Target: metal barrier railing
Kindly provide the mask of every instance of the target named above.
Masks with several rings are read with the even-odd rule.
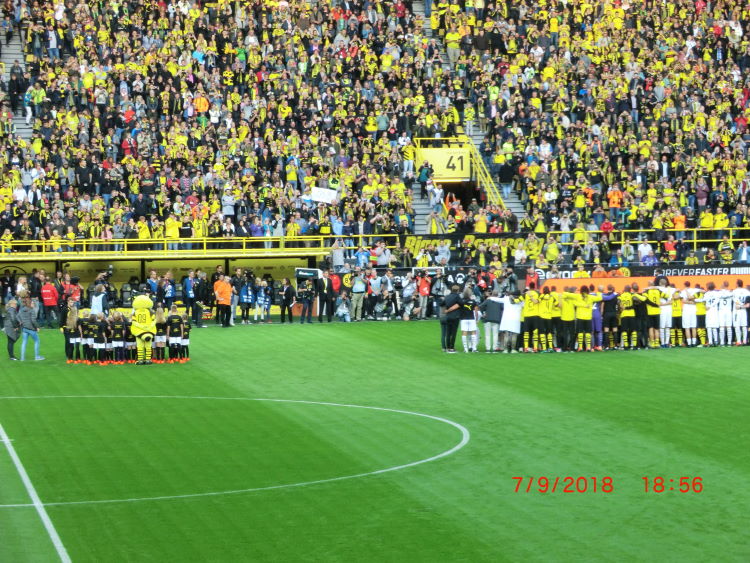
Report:
[[[110,240],[84,239],[28,240],[0,241],[1,260],[32,260],[38,258],[57,259],[63,256],[70,256],[99,258],[117,256],[124,258],[145,256],[149,258],[165,256],[169,257],[182,256],[224,257],[241,256],[273,257],[284,256],[322,256],[328,254],[336,240],[340,239],[343,247],[351,250],[361,246],[368,248],[377,240],[384,240],[388,248],[393,248],[398,239],[398,234],[381,234],[339,236],[325,235],[291,237],[205,238],[114,239]]]

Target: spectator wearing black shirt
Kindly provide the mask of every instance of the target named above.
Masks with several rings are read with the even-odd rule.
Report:
[[[459,293],[460,289],[458,285],[452,285],[450,293],[446,296],[444,301],[447,337],[446,341],[447,349],[447,353],[456,353],[455,348],[455,342],[461,316],[461,312],[463,301]]]
[[[289,278],[283,278],[282,287],[278,290],[279,298],[279,302],[281,313],[281,318],[280,322],[283,324],[286,318],[285,313],[288,312],[289,324],[293,323],[293,315],[292,308],[296,299],[296,292],[292,286]]]
[[[230,283],[232,287],[230,322],[230,326],[234,326],[234,323],[236,311],[239,304],[240,292],[245,282],[245,276],[241,268],[236,268],[235,273],[231,278]]]
[[[323,270],[323,278],[319,279],[317,291],[318,297],[318,319],[321,324],[323,320],[324,309],[329,323],[332,322],[334,304],[336,295],[329,274],[329,270]]]

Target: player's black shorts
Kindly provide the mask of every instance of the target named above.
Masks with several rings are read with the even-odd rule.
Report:
[[[544,333],[548,334],[553,332],[553,326],[552,319],[545,319],[540,317],[539,320],[540,327],[539,330]]]
[[[675,329],[681,329],[683,328],[682,321],[682,316],[676,317],[672,316],[672,328]]]
[[[541,320],[539,316],[532,316],[524,319],[524,332],[532,332],[535,330],[541,330],[542,328],[541,324]]]
[[[621,317],[621,331],[629,333],[637,330],[637,325],[635,317]]]
[[[660,329],[660,312],[655,314],[649,314],[647,317],[647,327],[650,329]]]
[[[696,314],[697,324],[697,328],[701,329],[705,329],[706,327],[706,315],[704,314],[698,314],[697,316]]]
[[[618,329],[618,319],[616,313],[605,313],[602,319],[602,323],[603,329]]]

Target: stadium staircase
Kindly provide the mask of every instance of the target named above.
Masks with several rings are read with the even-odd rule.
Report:
[[[423,18],[423,30],[427,38],[435,38],[440,48],[440,52],[443,68],[446,70],[451,70],[444,44],[441,38],[437,35],[433,35],[429,18],[425,18],[424,6],[424,2],[415,2],[412,9],[415,15]],[[503,198],[503,202],[506,208],[510,209],[519,219],[525,217],[525,208],[517,194],[513,190],[509,198]],[[478,122],[475,122],[473,133],[470,137],[477,150],[478,150],[485,136],[486,132],[480,129]],[[427,211],[429,214],[429,206],[427,206]],[[415,212],[418,210],[415,204]],[[433,3],[433,8],[437,5]]]
[[[2,49],[2,56],[0,59],[5,65],[3,78],[7,88],[10,78],[10,71],[15,61],[19,61],[22,67],[25,68],[25,58],[23,52],[22,44],[19,35],[18,30],[16,29],[9,44],[5,46],[5,37],[0,38],[3,42]],[[19,101],[19,108],[18,112],[14,117],[15,133],[25,140],[30,140],[33,130],[31,125],[26,125],[25,120],[25,116],[21,101]]]
[[[415,182],[412,186],[413,200],[413,207],[415,214],[414,234],[428,234],[428,226],[426,220],[431,210],[428,198],[421,200],[421,188],[420,184]]]

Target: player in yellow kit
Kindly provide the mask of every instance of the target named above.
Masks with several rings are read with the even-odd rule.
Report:
[[[540,349],[544,352],[551,352],[555,351],[554,345],[553,326],[553,315],[556,309],[559,313],[559,309],[556,294],[551,292],[550,287],[544,287],[540,296],[539,312],[540,322],[539,333]]]
[[[707,342],[706,317],[705,291],[703,289],[699,284],[696,284],[691,296],[691,299],[695,304],[696,309],[697,331],[699,343],[698,347],[706,346]]]
[[[680,292],[675,291],[672,296],[672,315],[671,340],[674,346],[683,347],[685,342],[684,337],[682,320],[683,314],[683,303]],[[671,287],[674,289],[675,287],[672,283]]]
[[[539,347],[540,318],[539,315],[540,295],[536,288],[535,284],[531,282],[523,297],[524,304],[523,309],[524,326],[523,333],[523,352],[537,352]],[[532,344],[533,348],[529,346]]]
[[[560,297],[560,318],[561,330],[558,334],[558,346],[565,352],[571,352],[574,350],[576,329],[575,324],[575,306],[573,301],[564,297],[569,294],[574,294],[576,288],[572,287],[565,287],[564,292]]]
[[[645,299],[647,307],[647,321],[649,344],[649,348],[659,348],[660,344],[659,334],[661,309],[660,308],[662,298],[664,297],[661,289],[652,285],[646,289],[642,295]]]
[[[576,327],[578,351],[580,352],[585,350],[592,351],[592,334],[591,329],[594,304],[602,300],[601,295],[589,293],[589,288],[586,286],[582,286],[579,294],[566,293],[562,298],[572,301],[575,307],[576,317]]]
[[[560,295],[557,291],[555,286],[550,286],[550,295],[553,302],[551,309],[551,321],[552,332],[554,336],[555,343],[554,352],[562,352],[561,340],[562,338],[562,329],[561,316],[562,312]]]
[[[622,348],[627,349],[636,350],[638,343],[638,336],[635,309],[635,301],[643,301],[643,297],[636,293],[633,293],[630,284],[624,287],[623,293],[618,296],[618,303],[620,311],[620,330],[622,338]]]

